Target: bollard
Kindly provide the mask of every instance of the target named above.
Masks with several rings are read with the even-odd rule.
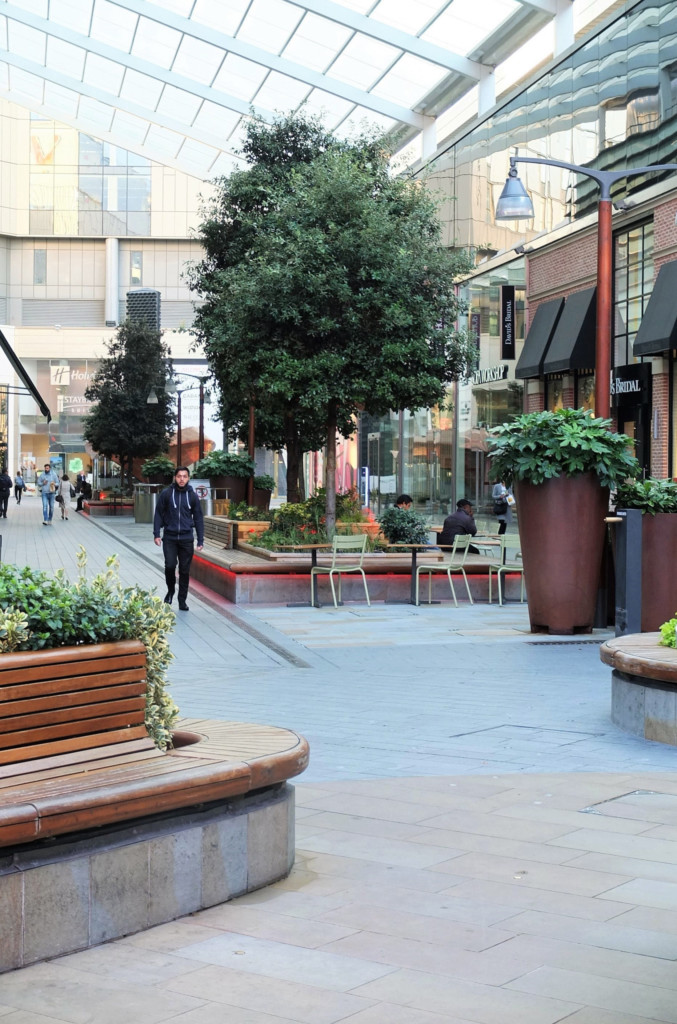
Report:
[[[642,598],[642,511],[634,509],[626,510],[617,509],[615,517],[608,517],[607,522],[616,523],[616,584],[615,633],[617,637],[641,632]]]

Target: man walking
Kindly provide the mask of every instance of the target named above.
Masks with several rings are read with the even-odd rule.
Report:
[[[179,467],[175,472],[173,484],[161,492],[156,505],[154,520],[154,536],[155,544],[163,547],[167,588],[164,602],[171,604],[175,591],[175,572],[178,559],[179,575],[178,606],[181,611],[188,611],[187,599],[190,567],[193,556],[193,529],[197,535],[197,551],[202,550],[204,541],[203,515],[199,500],[189,482],[189,470],[185,467]]]
[[[7,512],[8,502],[12,487],[12,479],[5,466],[0,473],[0,517],[7,518]]]
[[[45,463],[43,472],[39,476],[37,480],[37,486],[41,493],[43,512],[43,525],[47,526],[52,524],[54,509],[55,497],[59,483],[59,479],[57,474],[50,463]]]

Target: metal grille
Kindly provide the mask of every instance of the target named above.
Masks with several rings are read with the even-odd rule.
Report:
[[[127,319],[134,322],[140,323],[145,321],[150,328],[160,331],[161,325],[161,295],[159,291],[152,289],[136,289],[127,292]]]

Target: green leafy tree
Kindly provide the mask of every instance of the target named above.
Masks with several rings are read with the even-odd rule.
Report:
[[[335,520],[335,442],[337,431],[350,436],[359,409],[378,416],[392,409],[429,407],[443,399],[447,383],[466,374],[474,367],[475,346],[453,328],[460,308],[453,286],[456,277],[470,268],[467,256],[442,247],[436,201],[421,182],[391,176],[383,139],[363,137],[349,144],[326,134],[315,120],[295,114],[271,126],[251,121],[243,151],[251,166],[220,180],[199,235],[206,257],[190,271],[190,284],[203,301],[197,313],[196,329],[225,404],[240,412],[252,401],[267,432],[281,425],[285,444],[304,451],[326,444],[327,530],[332,534]],[[287,488],[291,500],[298,496],[290,463]]]
[[[108,344],[108,355],[102,359],[98,370],[85,392],[85,397],[96,404],[85,418],[83,434],[98,453],[120,461],[122,478],[131,486],[132,464],[135,458],[148,458],[167,451],[176,421],[170,395],[165,389],[172,378],[168,347],[163,343],[161,333],[142,323],[125,321]],[[157,395],[157,404],[148,404],[147,399],[152,389]]]

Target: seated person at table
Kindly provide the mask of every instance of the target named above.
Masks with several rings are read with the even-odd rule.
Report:
[[[83,501],[88,500],[92,498],[92,488],[86,479],[81,484],[77,499],[76,511],[82,511]]]
[[[463,498],[457,502],[456,512],[448,516],[444,521],[442,532],[436,536],[439,545],[453,545],[454,539],[457,535],[469,534],[473,536],[477,533],[477,527],[473,515],[473,506],[469,499]],[[470,545],[468,551],[476,554],[480,552],[475,546]]]
[[[413,502],[413,498],[407,494],[402,494],[398,496],[395,502],[395,507],[407,510],[411,508]]]

